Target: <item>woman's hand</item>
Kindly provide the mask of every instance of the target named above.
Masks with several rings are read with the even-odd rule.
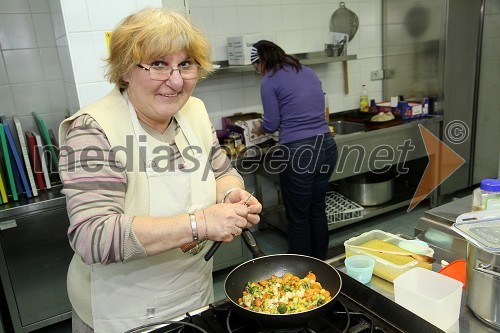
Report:
[[[215,241],[231,242],[237,235],[241,234],[241,230],[247,226],[247,221],[248,209],[245,205],[237,204],[224,203],[222,204],[215,204],[204,209],[204,216],[206,224],[208,239]]]
[[[237,203],[248,206],[247,224],[246,228],[250,228],[253,225],[258,224],[260,220],[260,216],[257,214],[260,214],[262,210],[262,204],[258,201],[256,197],[247,191],[242,189],[236,189],[238,190],[231,191],[226,198],[225,202]]]
[[[262,206],[256,198],[248,192],[242,189],[237,189],[228,194],[224,203],[210,206],[204,209],[205,213],[205,218],[207,222],[208,234],[208,239],[215,241],[221,241],[230,242],[237,236],[241,234],[242,229],[250,227],[259,223],[260,219],[259,214],[262,210]]]

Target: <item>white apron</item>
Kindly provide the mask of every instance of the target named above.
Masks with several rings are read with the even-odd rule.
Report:
[[[144,259],[108,265],[92,265],[91,280],[91,300],[94,331],[98,333],[122,332],[143,325],[171,318],[213,302],[212,261],[206,262],[203,258],[211,244],[205,244],[205,248],[195,255],[185,253],[180,249],[175,249]],[[142,165],[146,168],[150,195],[149,216],[165,216],[196,211],[216,202],[216,189],[215,178],[212,172],[203,175],[208,156],[199,149],[189,149],[190,158],[186,159],[185,147],[178,147],[182,154],[187,168],[193,169],[189,172],[180,170],[157,173],[153,168],[151,162],[159,153],[153,154],[153,149],[160,146],[165,147],[166,143],[158,141],[147,134],[139,123],[134,109],[129,101],[129,109],[135,133],[140,148]],[[178,113],[175,117],[191,147],[201,147],[196,137],[182,115]],[[200,167],[192,168],[193,160],[200,161]],[[186,220],[178,222],[189,224],[189,220],[186,213]]]

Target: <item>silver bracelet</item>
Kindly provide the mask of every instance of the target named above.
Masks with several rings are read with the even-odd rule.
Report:
[[[194,213],[188,213],[189,215],[191,226],[193,238],[193,241],[198,241],[198,232],[197,228],[196,219]]]
[[[224,203],[227,197],[232,191],[236,190],[240,190],[242,188],[232,188],[230,189],[224,193],[223,198],[222,197],[221,203]]]

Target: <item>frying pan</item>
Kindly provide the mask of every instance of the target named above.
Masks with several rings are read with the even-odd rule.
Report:
[[[339,2],[339,8],[331,15],[329,26],[330,32],[335,32],[347,34],[348,38],[348,41],[344,40],[343,45],[345,53],[348,42],[351,42],[357,31],[359,26],[359,20],[357,15],[346,7],[344,2]],[[343,61],[344,82],[344,86],[345,94],[349,94],[348,72],[348,68],[347,61]]]
[[[270,255],[264,256],[258,244],[249,230],[244,230],[242,236],[247,246],[253,254],[255,258],[239,265],[228,274],[224,283],[225,294],[232,303],[234,311],[243,317],[256,322],[264,328],[280,329],[295,328],[304,328],[310,320],[325,314],[332,309],[335,302],[334,300],[340,292],[342,284],[340,275],[336,269],[323,261],[312,257],[302,255],[288,254]],[[281,276],[287,272],[300,277],[305,277],[310,270],[316,275],[317,281],[321,283],[324,289],[330,292],[332,299],[328,302],[316,308],[304,312],[289,314],[270,314],[260,313],[248,310],[239,305],[237,300],[241,297],[244,290],[248,282],[269,279],[272,275]]]
[[[330,19],[330,25],[329,23],[330,32],[336,32],[343,33],[347,34],[349,38],[348,42],[352,41],[352,40],[358,29],[359,25],[359,20],[357,15],[346,7],[344,2],[340,2],[339,7],[332,15]]]

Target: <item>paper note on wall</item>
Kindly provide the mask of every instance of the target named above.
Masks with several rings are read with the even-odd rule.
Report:
[[[108,57],[110,54],[110,41],[112,33],[113,32],[105,32],[105,36],[107,47],[108,53]]]

